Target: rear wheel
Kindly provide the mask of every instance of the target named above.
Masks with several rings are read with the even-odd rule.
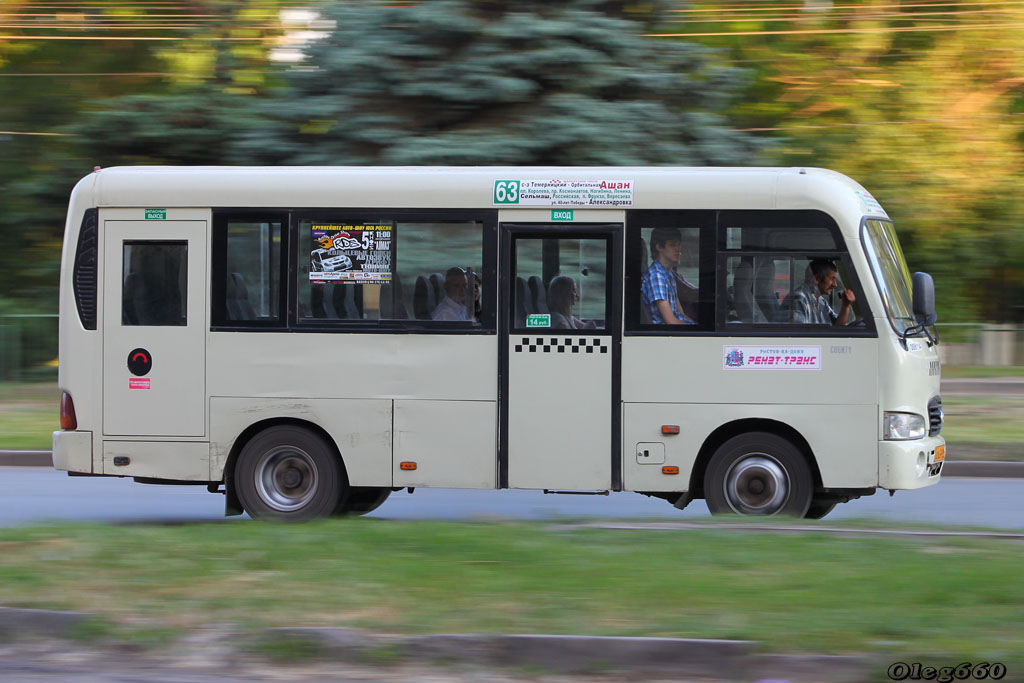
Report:
[[[391,488],[369,487],[350,487],[346,499],[340,502],[335,510],[334,515],[362,515],[370,513],[379,507],[391,494]]]
[[[810,468],[802,454],[791,442],[777,435],[763,432],[754,432],[734,437],[721,446],[712,457],[705,474],[704,491],[708,507],[712,514],[774,515],[779,514],[803,517],[811,504],[813,493],[813,480]]]
[[[268,428],[250,440],[242,450],[235,468],[234,482],[239,501],[252,518],[285,521],[305,521],[330,515],[348,491],[347,479],[340,461],[331,447],[323,438],[304,428],[289,425]]]

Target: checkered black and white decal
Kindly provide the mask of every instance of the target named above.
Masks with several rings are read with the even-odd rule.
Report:
[[[605,339],[592,337],[538,337],[522,338],[520,343],[515,345],[515,353],[521,353],[525,352],[532,353],[608,353],[608,346]]]

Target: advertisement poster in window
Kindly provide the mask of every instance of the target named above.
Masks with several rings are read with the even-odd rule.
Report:
[[[389,284],[392,278],[395,249],[395,235],[394,226],[381,224],[336,224],[312,223],[311,228],[312,243],[309,280],[314,284]]]

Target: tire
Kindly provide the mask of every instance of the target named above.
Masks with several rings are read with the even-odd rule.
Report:
[[[238,498],[246,512],[255,519],[299,522],[329,516],[347,494],[349,488],[343,466],[332,448],[324,439],[308,430],[294,426],[286,425],[268,428],[251,439],[241,451],[235,468],[234,483]]]
[[[813,480],[810,467],[800,451],[789,441],[777,435],[761,432],[752,432],[731,438],[717,450],[710,460],[705,476],[704,491],[707,504],[711,514],[776,515],[803,517],[811,504],[813,493]]]
[[[350,487],[347,498],[340,502],[334,513],[337,516],[358,516],[367,514],[373,511],[386,501],[392,492],[391,488],[367,487]]]
[[[807,519],[820,519],[824,517],[835,508],[837,502],[833,501],[819,499],[815,498],[812,502],[804,516]]]

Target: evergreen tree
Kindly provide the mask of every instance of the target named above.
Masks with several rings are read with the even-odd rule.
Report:
[[[615,165],[644,164],[697,165],[755,163],[757,139],[731,130],[721,113],[744,82],[740,70],[711,66],[708,49],[685,43],[656,42],[644,37],[645,25],[625,17],[644,14],[624,4],[582,0],[554,3],[531,1],[505,4],[464,0],[441,0],[409,6],[343,2],[326,3],[319,9],[337,26],[330,36],[309,48],[307,64],[286,74],[287,85],[261,106],[266,124],[239,131],[231,160],[297,164],[462,164]]]

